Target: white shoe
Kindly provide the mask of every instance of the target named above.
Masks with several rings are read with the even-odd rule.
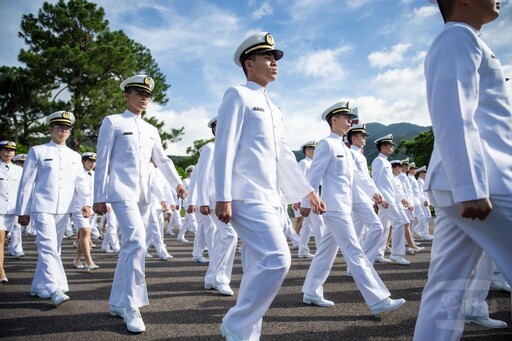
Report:
[[[189,243],[189,241],[182,237],[180,238],[178,238],[177,241],[180,242],[185,243]]]
[[[25,256],[24,252],[17,252],[19,253],[15,253],[14,256],[14,257],[19,258],[21,258]]]
[[[346,276],[351,277],[353,277],[351,272],[349,268],[347,268],[346,275]]]
[[[227,296],[231,296],[235,293],[233,291],[228,284],[224,284],[214,285],[215,284],[206,283],[205,285],[205,289],[212,290],[210,289],[214,289],[218,291],[222,294]]]
[[[226,328],[222,322],[220,329],[222,336],[224,336],[226,341],[247,341],[250,339],[244,339],[235,334],[230,330],[227,327]]]
[[[467,324],[474,323],[487,328],[492,329],[498,329],[507,328],[508,326],[506,322],[499,320],[493,319],[488,316],[470,316],[466,315],[465,318],[465,323]]]
[[[511,287],[504,277],[502,273],[492,274],[491,286],[489,286],[493,289],[502,290],[509,292],[511,292]]]
[[[193,257],[193,261],[197,263],[208,263],[209,261],[208,259],[203,256],[198,256],[200,257]]]
[[[153,258],[153,257],[150,253],[146,252],[145,254],[145,258]]]
[[[432,236],[428,234],[424,234],[420,236],[422,240],[426,240],[428,241],[433,240],[433,236]]]
[[[384,264],[391,263],[391,260],[387,259],[382,256],[381,257],[380,255],[375,258],[375,262]]]
[[[51,296],[46,289],[39,290],[35,289],[33,289],[32,291],[31,289],[30,295],[35,297],[36,296],[43,299],[48,298],[52,297]]]
[[[391,262],[392,263],[402,265],[409,265],[412,263],[401,256],[399,255],[391,255],[390,254],[389,259]]]
[[[322,307],[332,307],[335,305],[333,301],[327,300],[322,297],[315,296],[307,294],[303,294],[303,303],[311,305],[311,304],[316,305]]]
[[[113,306],[111,306],[110,313],[111,316],[118,316],[122,318],[124,318],[125,313],[125,309],[121,307]]]
[[[125,310],[124,319],[127,328],[130,332],[137,333],[143,332],[146,330],[145,325],[142,319],[139,309],[135,308],[137,309],[129,309]]]
[[[314,255],[308,252],[308,253],[303,254],[301,253],[298,254],[298,258],[302,259],[306,258],[307,259],[313,259],[314,257]]]
[[[417,252],[423,251],[426,249],[423,247],[415,246],[417,247],[408,247],[409,252],[410,251]]]
[[[167,253],[168,254],[163,255],[165,256],[160,257],[161,260],[166,261],[167,261],[173,258],[173,256]]]
[[[60,305],[60,304],[69,300],[70,300],[70,297],[65,294],[60,290],[58,290],[52,294],[51,299],[52,304],[56,306]]]
[[[391,311],[396,309],[400,307],[406,302],[405,300],[401,298],[396,300],[394,300],[389,297],[385,299],[374,305],[370,307],[371,313],[375,316],[379,315],[381,313]]]
[[[102,252],[109,254],[114,253],[114,252],[113,250],[109,248],[110,249],[103,249],[102,247]]]

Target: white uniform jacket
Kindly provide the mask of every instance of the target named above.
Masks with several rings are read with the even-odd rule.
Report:
[[[266,89],[249,80],[246,85],[230,87],[226,92],[219,110],[216,135],[216,146],[214,154],[214,166],[216,197],[217,202],[229,202],[235,200],[242,200],[268,204],[278,208],[281,204],[279,193],[281,187],[288,202],[297,202],[313,190],[300,170],[293,154],[285,138],[281,113],[278,107],[273,104],[266,94]]]
[[[362,203],[373,204],[373,196],[378,193],[380,193],[369,173],[366,159],[359,147],[352,145],[350,148],[353,158],[355,165],[355,169],[354,176],[355,180],[353,183],[353,203]]]
[[[209,142],[200,149],[200,156],[197,164],[194,170],[198,174],[197,183],[197,206],[209,206],[214,209],[215,205],[215,188],[214,183],[213,160],[215,146],[214,142]]]
[[[394,206],[397,200],[395,196],[394,181],[393,183],[394,176],[391,169],[391,165],[387,158],[384,154],[380,153],[379,154],[372,163],[372,177],[377,187],[387,203]],[[402,200],[400,198],[398,201]]]
[[[402,172],[398,175],[398,177],[402,183],[403,191],[404,195],[405,193],[405,198],[409,205],[414,206],[415,202],[414,193],[410,182],[406,173]]]
[[[422,193],[419,188],[418,181],[414,175],[408,173],[407,178],[408,179],[413,193],[414,199],[414,203],[418,205],[423,205],[422,197]]]
[[[509,195],[512,191],[512,96],[510,92],[510,84],[506,84],[505,78],[501,64],[491,50],[478,36],[478,32],[468,25],[461,23],[449,22],[442,33],[432,43],[425,60],[425,70],[427,89],[427,101],[435,138],[434,147],[425,184],[426,190],[450,191],[452,200],[437,203],[437,206],[448,206],[456,202],[485,198],[492,194]]]
[[[29,151],[23,169],[23,173],[18,192],[16,210],[16,215],[20,216],[35,213],[66,214],[74,212],[90,204],[87,200],[90,189],[86,182],[80,155],[68,147],[55,144],[53,141],[47,144],[32,147]]]
[[[165,189],[166,182],[163,176],[157,167],[150,163],[150,203],[153,207],[157,209],[161,209],[161,201],[167,201],[167,197],[164,191]]]
[[[429,199],[427,194],[425,191],[425,182],[423,178],[419,177],[417,180],[420,193],[420,200],[422,205],[423,205],[425,201],[429,203]]]
[[[23,168],[12,163],[6,164],[2,161],[0,161],[0,214],[4,214],[13,215],[15,212],[17,194],[23,170]]]
[[[314,188],[318,188],[321,182],[323,183],[321,196],[326,205],[326,212],[340,212],[350,214],[352,210],[352,185],[354,168],[354,164],[350,150],[344,144],[341,137],[335,133],[331,133],[330,135],[319,142],[315,150],[315,154],[310,170],[309,168],[308,179]],[[306,203],[303,201],[304,206],[307,207]]]
[[[149,191],[150,183],[149,169],[151,157],[172,187],[176,188],[181,182],[173,163],[165,154],[161,144],[160,137],[156,128],[142,119],[142,117],[126,110],[123,114],[105,116],[100,128],[97,146],[97,158],[94,191],[94,203],[126,201],[138,201],[141,194],[147,203],[149,203]]]

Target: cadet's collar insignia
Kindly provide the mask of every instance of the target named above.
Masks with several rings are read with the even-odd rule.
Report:
[[[257,107],[253,107],[253,110],[256,111],[260,111],[264,112],[265,110],[263,108]]]
[[[343,155],[336,155],[337,158],[342,158],[345,156]]]
[[[53,161],[53,159],[44,159],[44,161]]]

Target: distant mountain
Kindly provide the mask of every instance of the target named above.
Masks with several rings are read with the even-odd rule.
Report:
[[[429,131],[432,127],[424,127],[409,123],[398,123],[387,126],[379,123],[367,123],[367,131],[370,136],[368,137],[366,146],[364,152],[370,166],[375,157],[379,154],[375,145],[374,140],[388,134],[393,134],[393,139],[397,146],[402,140],[411,140],[416,136],[422,132]],[[298,161],[305,157],[301,149],[293,152],[294,153]],[[407,157],[407,155],[401,154],[394,154],[390,156],[390,160],[397,159],[403,159]]]

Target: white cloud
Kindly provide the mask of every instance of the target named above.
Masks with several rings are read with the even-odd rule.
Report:
[[[309,77],[328,78],[332,80],[341,79],[346,74],[339,61],[341,53],[348,48],[328,49],[315,51],[300,57],[295,63],[294,71]]]
[[[401,43],[394,46],[389,50],[383,50],[375,52],[370,53],[368,57],[369,62],[372,67],[382,68],[399,64],[404,60],[404,53],[412,46],[408,44],[403,44]]]
[[[439,12],[437,6],[422,6],[424,7],[416,8],[414,10],[414,19],[421,19],[428,18],[433,16],[437,16]]]
[[[177,143],[168,145],[167,153],[174,155],[186,155],[186,148],[192,146],[194,141],[200,139],[210,139],[212,136],[211,131],[206,125],[213,116],[208,110],[201,106],[189,108],[179,112],[165,108],[155,103],[150,103],[148,110],[148,116],[155,116],[157,119],[165,122],[163,130],[170,131],[170,128],[178,128],[185,127],[185,133],[181,141]]]
[[[272,8],[269,4],[268,2],[264,2],[261,6],[252,13],[252,18],[256,19],[257,20],[262,18],[263,17],[271,15],[273,13],[273,9]]]

